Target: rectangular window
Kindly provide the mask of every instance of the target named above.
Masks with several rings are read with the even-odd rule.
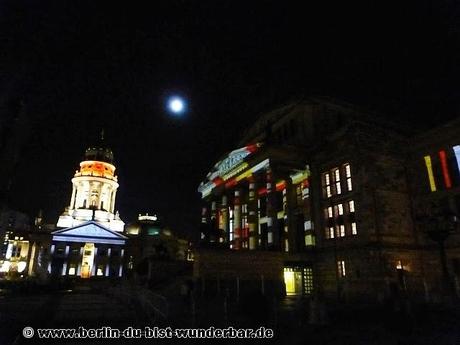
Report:
[[[334,227],[329,227],[328,229],[327,238],[333,239],[335,237],[334,234]]]
[[[327,210],[328,219],[329,218],[333,218],[333,209],[332,207],[328,207]]]
[[[337,262],[337,265],[339,277],[343,277],[342,278],[346,276],[346,270],[345,261],[341,260]]]
[[[326,196],[328,198],[332,196],[331,181],[330,175],[329,173],[325,173],[323,178],[324,188],[324,196]]]
[[[339,232],[339,236],[341,237],[345,237],[345,225],[340,225],[338,228]]]
[[[338,215],[343,215],[344,211],[343,213],[343,204],[338,204],[337,207]]]
[[[304,288],[304,292],[305,294],[309,294],[313,293],[313,273],[312,268],[304,268],[303,271]]]
[[[76,264],[70,264],[69,270],[68,271],[68,275],[75,275],[76,273]]]
[[[355,201],[352,200],[348,201],[349,212],[351,213],[355,212],[355,207],[354,202]]]
[[[353,222],[351,224],[352,235],[357,235],[357,229],[356,224],[357,223]]]
[[[315,239],[313,235],[311,234],[306,234],[305,237],[305,245],[308,246],[315,246]]]
[[[344,165],[344,169],[346,180],[347,189],[348,191],[352,191],[352,183],[351,172],[351,168],[349,163],[348,163]]]
[[[336,194],[341,194],[341,188],[340,175],[340,171],[337,167],[333,172],[334,173],[335,191]]]

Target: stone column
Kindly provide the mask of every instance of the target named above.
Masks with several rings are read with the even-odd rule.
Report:
[[[109,276],[110,270],[109,270],[111,262],[111,255],[112,249],[110,246],[107,250],[107,260],[105,272],[105,276]]]
[[[234,195],[234,214],[233,218],[234,222],[234,249],[240,249],[241,227],[241,207],[240,192],[239,190],[235,190]]]
[[[98,247],[95,247],[94,250],[94,256],[92,269],[91,274],[91,276],[95,276],[97,272],[97,267],[98,261],[97,259]]]
[[[284,219],[285,222],[284,227],[284,235],[288,242],[288,251],[293,252],[297,252],[300,247],[299,240],[301,244],[304,239],[303,223],[301,227],[297,226],[296,221],[296,217],[293,211],[296,205],[297,201],[297,197],[295,187],[289,177],[286,177],[285,182],[285,188],[283,191],[283,197]]]
[[[228,224],[229,220],[228,213],[228,203],[227,196],[225,195],[222,196],[221,215],[221,220],[219,226],[219,228],[223,230],[225,235],[225,239],[227,239],[228,235]]]
[[[255,181],[254,176],[250,176],[248,180],[249,184],[248,197],[249,195],[248,202],[248,216],[249,238],[249,249],[252,250],[257,248],[257,240],[258,242],[257,233],[257,200],[255,186]]]
[[[116,194],[117,190],[113,190],[112,193],[111,203],[110,208],[110,213],[114,213],[115,204],[116,198]]]
[[[62,269],[62,271],[61,275],[63,276],[67,275],[67,261],[64,261]]]
[[[269,167],[266,172],[266,178],[267,200],[266,204],[267,210],[266,212],[267,216],[267,244],[268,248],[272,248],[278,245],[279,240],[278,235],[276,229],[276,211],[274,205],[274,194],[276,190],[273,181],[272,171]]]
[[[76,189],[75,185],[73,185],[71,198],[70,203],[70,207],[68,208],[73,209],[75,208],[75,201]]]

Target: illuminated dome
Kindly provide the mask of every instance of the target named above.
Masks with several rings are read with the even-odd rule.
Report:
[[[113,164],[113,153],[111,149],[102,147],[91,147],[85,150],[85,160],[90,161],[99,161],[108,163]]]
[[[122,232],[124,229],[124,224],[115,208],[116,194],[119,186],[117,177],[115,173],[116,168],[113,164],[113,152],[108,148],[104,147],[103,142],[103,131],[99,145],[92,146],[85,151],[84,158],[80,164],[80,169],[75,172],[72,182],[73,187],[69,205],[64,212],[59,218],[57,225],[59,227],[73,227],[90,220],[95,221],[112,230]]]

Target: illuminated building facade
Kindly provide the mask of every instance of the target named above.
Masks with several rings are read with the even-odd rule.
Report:
[[[415,294],[423,295],[422,270],[411,213],[411,201],[406,176],[404,151],[400,147],[407,147],[407,133],[372,114],[349,105],[326,99],[314,98],[292,103],[263,115],[246,132],[238,148],[222,158],[213,168],[199,187],[203,202],[201,218],[203,246],[195,254],[195,275],[213,280],[219,273],[218,265],[230,276],[250,280],[273,281],[288,295],[309,295],[316,291],[322,295],[340,300],[367,299],[383,299],[393,285],[409,289]],[[406,262],[404,275],[400,268],[400,261]]]
[[[27,257],[29,246],[28,241],[24,240],[28,231],[30,228],[30,221],[28,216],[20,212],[5,208],[0,213],[0,233],[2,241],[1,243],[0,262],[0,276],[5,275],[8,273],[17,274],[25,274],[25,269],[27,265]]]
[[[51,243],[49,251],[50,258],[47,270],[54,276],[77,276],[83,278],[98,277],[119,277],[123,276],[124,248],[127,238],[123,235],[124,223],[115,210],[116,193],[119,186],[113,163],[113,152],[101,144],[99,146],[88,148],[85,153],[85,159],[80,164],[80,170],[76,171],[72,183],[73,187],[69,205],[56,223],[58,228],[65,228],[51,232]]]
[[[460,214],[460,118],[420,134],[412,139],[409,154],[409,172],[413,201],[414,214],[417,220],[417,240],[420,246],[423,257],[424,284],[428,296],[440,294],[441,286],[440,281],[447,280],[453,291],[460,297],[460,229],[456,223]],[[445,255],[440,255],[439,248],[443,251]],[[439,216],[445,219],[439,222]],[[443,236],[434,236],[438,232]],[[430,236],[429,231],[435,231]]]

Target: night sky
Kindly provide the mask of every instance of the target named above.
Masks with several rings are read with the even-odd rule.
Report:
[[[333,97],[387,113],[389,122],[399,117],[425,129],[436,122],[456,117],[459,111],[460,55],[460,12],[456,1],[391,1],[336,4],[322,1],[321,5],[301,7],[287,1],[152,1],[150,7],[129,2],[71,1],[10,1],[0,2],[0,100],[3,109],[12,109],[16,101],[24,100],[32,131],[24,147],[12,187],[11,206],[34,215],[40,209],[44,210],[47,222],[54,223],[70,199],[71,179],[86,148],[98,139],[99,132],[104,128],[108,145],[113,149],[120,183],[117,204],[122,219],[129,223],[140,212],[155,212],[162,216],[167,224],[180,233],[195,233],[199,223],[200,205],[197,187],[214,163],[226,152],[235,148],[242,132],[265,110],[299,96],[322,95]],[[189,109],[183,118],[171,118],[165,110],[165,98],[177,93],[188,99]]]

